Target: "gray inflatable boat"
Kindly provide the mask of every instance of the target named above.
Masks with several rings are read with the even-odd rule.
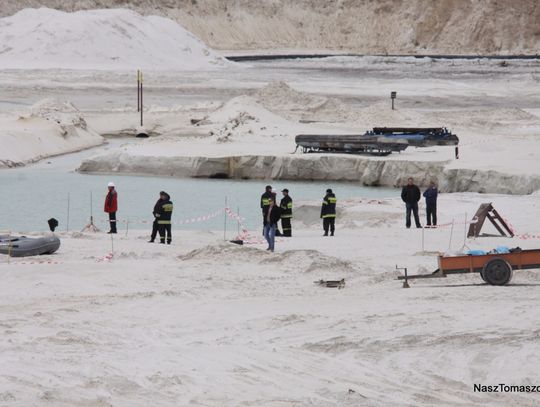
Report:
[[[4,236],[0,236],[0,254],[5,254],[14,257],[21,257],[51,254],[57,251],[60,246],[60,241],[58,237],[54,236],[50,236],[35,238],[31,238],[24,236],[19,237],[11,236]]]

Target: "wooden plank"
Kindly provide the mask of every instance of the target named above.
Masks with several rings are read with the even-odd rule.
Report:
[[[478,209],[474,217],[477,219],[477,223],[470,224],[468,233],[466,237],[478,237],[485,221],[486,216],[492,208],[492,203],[482,203]]]
[[[492,211],[494,214],[496,219],[498,219],[501,224],[506,230],[511,237],[514,237],[514,233],[513,232],[510,228],[505,221],[493,207]]]
[[[506,235],[504,231],[502,229],[497,223],[494,219],[493,216],[488,213],[486,216],[488,216],[487,217],[493,225],[498,231],[502,236],[506,237]]]

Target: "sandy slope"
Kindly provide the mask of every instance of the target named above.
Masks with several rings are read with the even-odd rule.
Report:
[[[0,67],[4,69],[48,69],[52,68],[73,69],[115,69],[134,70],[139,69],[168,70],[199,70],[223,68],[231,64],[213,51],[192,34],[170,19],[154,16],[144,17],[131,10],[95,10],[70,13],[44,8],[22,10],[14,15],[0,19]]]
[[[81,112],[71,103],[48,98],[36,103],[31,109],[18,117],[8,116],[0,117],[0,142],[2,146],[0,153],[0,168],[5,167],[19,166],[51,156],[69,153],[96,146],[101,144],[105,141],[98,133],[88,126]]]
[[[60,0],[9,0],[0,11],[5,16],[24,8],[45,6],[71,11],[83,9],[128,7],[144,14],[159,15],[173,18],[213,48],[231,50],[262,49],[286,49],[354,51],[364,53],[398,53],[513,54],[518,53],[537,54],[540,48],[540,7],[535,0],[498,1],[494,0],[466,1],[443,0],[435,3],[429,0],[413,0],[405,2],[395,0],[375,1],[364,0],[358,1],[345,0],[335,1],[303,0],[292,2],[284,0],[267,1],[235,0],[163,0],[148,2],[129,0],[116,1],[108,0],[75,0],[68,2]]]
[[[115,236],[113,261],[97,262],[110,251],[110,236],[61,232],[62,249],[52,257],[29,260],[0,258],[1,296],[0,399],[11,406],[51,404],[58,406],[154,405],[233,406],[430,406],[537,405],[536,394],[474,394],[473,383],[526,385],[538,383],[539,344],[536,307],[539,278],[537,271],[516,272],[512,285],[505,287],[484,286],[478,276],[454,276],[443,280],[417,281],[406,291],[396,279],[395,264],[409,267],[410,272],[427,272],[437,267],[433,252],[449,250],[450,229],[426,230],[425,254],[422,250],[420,230],[403,228],[402,205],[398,200],[377,202],[340,201],[340,220],[335,238],[322,238],[319,221],[308,209],[317,203],[305,203],[296,212],[294,239],[278,242],[276,254],[266,252],[263,244],[242,247],[223,243],[221,233],[176,231],[172,246],[148,245],[144,231]],[[539,233],[538,225],[531,225],[527,209],[536,204],[536,197],[522,198],[452,194],[440,196],[440,223],[472,213],[479,203],[489,199],[513,224],[517,232]],[[498,245],[537,247],[537,241],[495,238],[466,240],[468,247],[489,249]],[[345,290],[319,288],[313,280],[346,278]],[[463,244],[463,226],[456,226],[450,248],[456,252]]]
[[[89,172],[110,172],[199,177],[226,176],[230,178],[275,179],[302,179],[359,181],[367,185],[401,186],[408,176],[413,176],[420,185],[427,186],[431,180],[436,180],[444,191],[452,192],[463,191],[528,194],[540,188],[540,153],[537,148],[540,120],[537,116],[516,107],[429,111],[410,107],[393,110],[383,101],[364,107],[351,106],[336,98],[315,95],[295,90],[283,82],[274,82],[259,90],[252,96],[240,96],[232,99],[203,116],[199,113],[199,122],[190,126],[186,118],[177,115],[161,119],[163,136],[133,144],[84,161],[79,170]],[[386,157],[372,157],[348,155],[293,154],[296,134],[357,134],[376,126],[390,124],[394,126],[417,127],[440,127],[442,122],[460,136],[460,158],[456,161],[453,147],[408,148],[404,152]],[[115,117],[109,115],[109,123]]]

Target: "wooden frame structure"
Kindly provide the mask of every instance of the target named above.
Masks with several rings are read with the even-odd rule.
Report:
[[[475,223],[471,223],[468,232],[467,237],[479,237],[481,230],[486,218],[490,221],[500,234],[501,236],[506,237],[514,237],[514,233],[497,211],[493,208],[492,203],[482,203],[476,213],[474,218],[477,220]]]

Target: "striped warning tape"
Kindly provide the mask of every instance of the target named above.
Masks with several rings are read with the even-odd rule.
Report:
[[[478,223],[478,219],[476,217],[471,220],[472,221],[460,222],[455,222],[455,221],[431,226],[427,226],[424,228],[431,228],[435,229],[451,227],[451,226],[468,225],[474,224]]]
[[[342,203],[351,204],[361,204],[376,205],[383,204],[387,203],[383,200],[371,199],[359,199],[361,200],[355,199],[344,199],[346,200],[341,200]]]
[[[0,265],[10,266],[17,265],[37,265],[35,264],[44,265],[54,265],[63,264],[63,262],[46,260],[41,260],[23,261],[19,261],[11,259],[9,263],[0,263]]]
[[[267,243],[265,239],[260,237],[256,237],[251,234],[243,222],[244,222],[245,218],[241,217],[237,214],[233,212],[230,208],[225,208],[225,212],[229,217],[238,222],[242,230],[242,231],[236,238],[236,240],[242,240],[244,244],[260,244]],[[276,238],[275,241],[278,242],[283,242],[288,240],[286,239]]]
[[[171,224],[176,225],[190,224],[193,223],[205,222],[214,218],[218,216],[223,213],[224,209],[220,209],[212,213],[200,216],[182,220],[178,221],[172,221]],[[111,221],[107,219],[97,221],[103,224],[115,223],[122,224],[149,224],[153,223],[153,220],[136,220],[138,219],[132,220],[113,220]]]
[[[521,234],[517,233],[516,229],[510,221],[504,217],[502,217],[504,221],[516,238],[523,240],[533,240],[540,239],[540,235],[527,233]]]
[[[96,262],[110,262],[112,261],[114,257],[113,253],[108,253],[108,254],[104,256],[97,259],[96,258]]]

